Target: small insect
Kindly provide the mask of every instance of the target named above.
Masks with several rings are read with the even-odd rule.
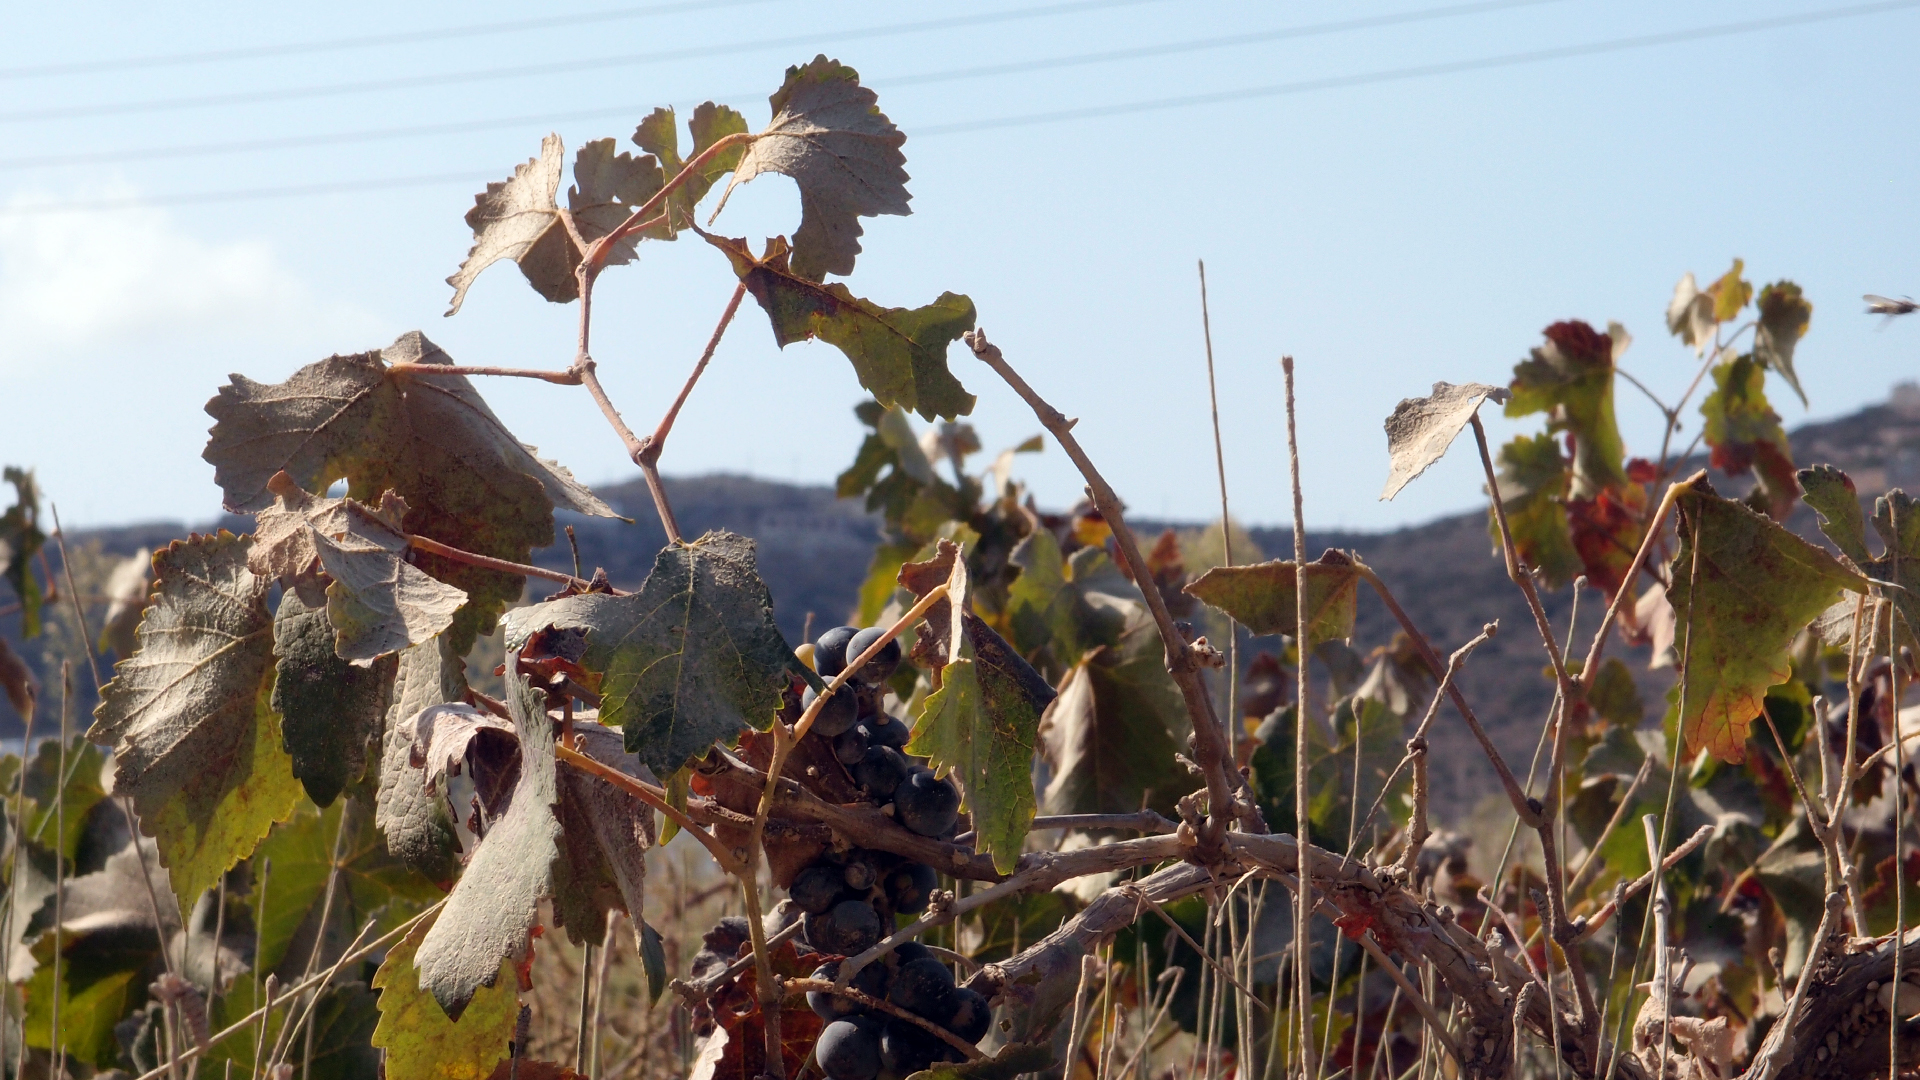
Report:
[[[1920,309],[1920,303],[1909,297],[1895,299],[1875,294],[1865,294],[1863,298],[1867,304],[1867,313],[1885,315],[1878,329],[1883,329],[1899,316],[1912,313]]]

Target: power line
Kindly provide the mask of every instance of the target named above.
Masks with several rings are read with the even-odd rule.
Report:
[[[1045,6],[860,28],[825,34],[817,32],[751,41],[687,47],[643,53],[559,61],[448,73],[287,88],[1,112],[0,124],[115,115],[146,114],[202,108],[287,101],[553,75],[576,75],[585,71],[638,66],[799,46],[811,47],[822,40],[855,41],[1008,22],[1157,2],[1164,0],[1075,0]]]
[[[1480,0],[1476,2],[1165,44],[915,74],[870,80],[875,87],[903,87],[1182,54],[1224,48],[1417,23],[1560,2],[1565,0]],[[0,159],[0,170],[37,168],[244,153],[466,133],[534,124],[549,125],[606,117],[644,114],[651,106],[620,106],[557,114],[535,114],[480,120],[262,139],[234,140],[190,145],[124,149]]]
[[[0,81],[130,70],[186,66],[282,56],[310,54],[506,34],[558,27],[567,27],[770,2],[766,0],[688,0],[676,2],[525,20],[476,24],[464,26],[206,51],[71,62],[0,69]]]
[[[1887,0],[1821,11],[1719,24],[1710,26],[1459,61],[1414,66],[1243,89],[930,126],[917,130],[915,138],[930,138],[963,133],[1105,117],[1380,84],[1629,51],[1881,14],[1920,7],[1920,0]],[[1,216],[252,200],[452,183],[481,184],[498,176],[476,173],[426,175],[330,183],[6,207],[0,207]]]

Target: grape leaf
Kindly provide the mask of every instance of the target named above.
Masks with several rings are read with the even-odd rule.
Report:
[[[66,748],[66,772],[61,774],[61,748],[58,738],[41,742],[23,777],[25,802],[22,817],[26,841],[48,850],[57,850],[71,865],[88,831],[90,810],[106,797],[102,775],[103,753],[76,735]],[[56,799],[64,808],[56,809]],[[63,824],[63,832],[54,831]]]
[[[574,298],[578,286],[565,257],[572,245],[557,217],[557,200],[565,148],[557,133],[543,138],[540,155],[517,167],[509,180],[489,183],[465,218],[474,235],[474,243],[458,270],[447,281],[455,290],[447,316],[457,313],[471,284],[483,270],[503,258],[517,262],[530,284],[546,298],[562,303]]]
[[[689,1073],[689,1080],[754,1080],[767,1073],[766,1060],[765,1018],[756,995],[757,970],[751,967],[735,979],[722,985],[711,1000],[712,1015],[726,1037],[716,1056],[709,1060],[704,1051]],[[784,1008],[780,1016],[781,1055],[786,1076],[799,1077],[825,1024],[811,1009]],[[800,956],[791,940],[768,949],[773,974],[781,979],[807,976],[818,961]],[[710,1038],[721,1039],[719,1030]]]
[[[554,896],[555,920],[575,943],[600,942],[606,935],[606,912],[617,909],[627,913],[637,946],[643,949],[645,853],[655,845],[656,825],[652,808],[600,778],[569,768],[559,774],[562,859],[557,863]],[[655,776],[623,749],[620,733],[576,717],[574,728],[579,751],[620,771],[655,784]]]
[[[928,609],[912,652],[917,663],[938,668],[935,691],[922,704],[907,752],[929,758],[933,768],[958,780],[977,835],[978,850],[990,854],[1001,873],[1012,872],[1036,809],[1030,769],[1041,716],[1056,692],[1010,645],[961,603],[943,599]],[[965,565],[954,542],[941,540],[933,560],[903,565],[899,582],[919,597],[956,578],[964,587]],[[957,652],[952,638],[960,634]]]
[[[1759,296],[1753,355],[1759,363],[1781,375],[1806,406],[1807,399],[1793,366],[1793,359],[1798,341],[1807,332],[1813,307],[1803,296],[1801,288],[1793,282],[1784,280],[1762,287]]]
[[[1760,714],[1767,688],[1791,677],[1788,648],[1796,634],[1835,601],[1841,589],[1861,591],[1866,583],[1825,552],[1735,500],[1721,498],[1703,477],[1684,489],[1677,499],[1680,545],[1668,569],[1672,586],[1667,597],[1674,607],[1688,655],[1684,683],[1685,710],[1680,720],[1689,756],[1703,749],[1732,764],[1745,761],[1744,743],[1751,725]],[[1693,574],[1697,543],[1698,575]]]
[[[237,374],[205,408],[216,419],[203,458],[214,465],[227,507],[236,512],[259,512],[274,503],[270,480],[282,469],[303,490],[324,491],[336,480],[347,479],[349,497],[374,504],[389,488],[407,502],[402,528],[470,552],[526,563],[533,548],[552,543],[554,506],[603,517],[619,516],[559,465],[541,459],[513,437],[463,376],[395,372],[388,364],[452,364],[447,354],[415,330],[378,352],[332,357],[304,367],[281,384],[262,384]],[[523,592],[524,578],[418,553],[413,562],[433,578],[468,592],[469,606],[455,625],[454,642],[463,655],[475,633],[490,631],[499,612]]]
[[[1428,397],[1402,399],[1385,423],[1390,459],[1390,474],[1379,499],[1389,500],[1442,456],[1485,399],[1505,404],[1510,393],[1504,388],[1478,383],[1455,385],[1436,381]]]
[[[1155,627],[1141,608],[1116,646],[1096,648],[1070,671],[1043,715],[1037,734],[1041,752],[1052,771],[1039,801],[1045,814],[1130,813],[1145,807],[1171,814],[1176,799],[1194,786],[1176,759],[1189,728],[1180,692],[1164,668],[1164,652]]]
[[[1088,651],[1117,643],[1129,614],[1109,603],[1094,604],[1077,570],[1090,568],[1063,557],[1058,541],[1049,529],[1036,529],[1017,544],[1007,560],[1022,571],[1009,587],[1006,606],[1008,632],[1021,654],[1053,674],[1063,673],[1079,664]],[[1098,548],[1082,548],[1093,555],[1105,561]]]
[[[45,542],[46,536],[38,526],[38,491],[32,472],[8,465],[0,477],[15,487],[16,503],[0,516],[0,570],[11,586],[21,607],[21,638],[30,639],[40,634],[43,593],[31,569],[31,561]]]
[[[4,639],[0,637],[0,687],[23,722],[32,711],[40,689],[31,669]]]
[[[287,819],[300,793],[270,703],[273,684],[273,625],[266,604],[269,582],[246,569],[250,540],[225,532],[176,541],[153,556],[160,582],[137,634],[138,646],[102,690],[89,740],[114,747],[117,792],[131,795],[144,832],[155,840],[185,910],[228,869],[251,853],[275,821]]]
[[[767,171],[790,176],[800,188],[802,223],[793,235],[793,273],[818,283],[828,274],[850,275],[860,250],[861,216],[910,214],[902,134],[877,107],[877,96],[859,83],[857,71],[821,54],[807,65],[790,67],[782,87],[769,98],[774,118],[744,153],[720,202],[722,208],[733,188]]]
[[[445,777],[459,775],[473,741],[490,732],[516,744],[511,753],[518,754],[514,725],[491,713],[460,702],[431,705],[403,722],[402,731],[412,741],[407,763],[412,769],[423,770],[424,775],[415,779],[429,791],[445,791]]]
[[[976,311],[968,296],[946,292],[925,308],[884,308],[854,296],[842,283],[820,284],[789,269],[789,250],[783,237],[770,238],[764,256],[755,257],[744,239],[727,239],[702,232],[703,238],[726,253],[739,277],[770,317],[777,344],[781,347],[816,336],[838,347],[850,359],[861,383],[882,405],[916,411],[925,418],[954,418],[971,413],[976,400],[948,370],[948,346],[975,325]]]
[[[1866,540],[1865,519],[1854,482],[1845,472],[1833,465],[1819,465],[1800,470],[1797,475],[1807,505],[1818,513],[1820,530],[1855,564],[1863,567],[1874,561]]]
[[[1703,400],[1700,411],[1705,418],[1704,439],[1711,448],[1710,464],[1733,477],[1753,471],[1757,479],[1756,506],[1777,521],[1785,521],[1799,495],[1789,441],[1764,393],[1765,371],[1750,354],[1727,358],[1712,369],[1715,389]]]
[[[1721,323],[1730,322],[1744,308],[1753,295],[1753,287],[1741,276],[1745,265],[1743,259],[1735,258],[1729,271],[1706,290],[1714,305],[1714,318]]]
[[[363,667],[347,662],[335,653],[334,634],[325,609],[308,608],[294,589],[284,592],[274,626],[277,673],[270,703],[281,716],[281,734],[293,772],[315,804],[324,807],[365,774],[369,743],[378,736],[398,661],[390,655]]]
[[[458,869],[459,838],[445,801],[423,784],[409,761],[415,741],[405,722],[430,706],[460,699],[467,690],[462,659],[451,651],[447,637],[440,636],[400,653],[391,701],[385,717],[375,820],[385,839],[388,852],[443,889],[450,888]]]
[[[583,238],[591,243],[612,232],[663,187],[666,178],[659,163],[646,153],[637,158],[626,152],[615,153],[616,140],[607,138],[585,143],[577,153],[573,169],[575,183],[568,191],[569,209]],[[635,259],[641,234],[632,234],[615,243],[605,256],[605,265],[622,265]],[[565,243],[569,265],[576,269],[584,257],[562,228],[560,238]],[[577,279],[570,273],[567,280],[574,285],[572,298],[577,298]]]
[[[1541,411],[1549,415],[1549,432],[1569,434],[1574,447],[1570,498],[1591,498],[1603,490],[1626,486],[1624,446],[1615,419],[1613,387],[1614,360],[1621,343],[1578,320],[1554,323],[1543,331],[1547,343],[1532,349],[1529,359],[1516,364],[1505,415],[1516,418]]]
[[[380,1019],[371,1039],[372,1045],[386,1050],[385,1075],[391,1080],[485,1080],[508,1055],[518,1013],[516,977],[509,963],[501,962],[491,983],[476,992],[457,1021],[448,1017],[421,985],[415,963],[427,937],[449,913],[443,910],[439,915],[422,922],[390,950],[370,983],[379,993]]]
[[[560,823],[553,810],[558,797],[553,731],[545,710],[545,692],[528,686],[511,651],[506,660],[506,698],[521,745],[519,775],[504,813],[495,816],[447,900],[447,904],[420,943],[417,956],[420,985],[431,993],[449,1018],[458,1020],[481,986],[494,986],[505,961],[522,959],[530,948],[529,932],[538,917],[538,902],[550,894],[554,862],[559,856]]]
[[[1404,753],[1403,719],[1379,699],[1355,695],[1341,700],[1335,708],[1331,733],[1325,723],[1308,723],[1309,824],[1314,841],[1337,849],[1345,848],[1353,806],[1370,807]],[[1251,787],[1271,828],[1278,832],[1296,831],[1294,705],[1272,712],[1258,730],[1251,765]],[[1361,765],[1359,799],[1353,797],[1356,739]],[[1404,792],[1411,780],[1404,772],[1396,778],[1396,788]]]
[[[118,562],[108,576],[103,590],[109,602],[95,647],[101,651],[111,651],[122,660],[131,654],[135,645],[135,632],[153,582],[151,554],[143,551]]]
[[[1185,587],[1183,591],[1224,612],[1256,634],[1281,634],[1292,636],[1298,632],[1295,563],[1290,560],[1275,560],[1247,566],[1214,567]],[[1306,615],[1310,648],[1326,641],[1343,640],[1352,637],[1357,609],[1357,591],[1360,575],[1350,556],[1330,548],[1305,568],[1308,590]]]
[[[738,166],[744,147],[718,153],[695,174],[690,176],[668,197],[669,227],[662,238],[673,239],[673,232],[693,224],[693,209],[717,180]],[[669,106],[655,110],[638,125],[632,137],[635,144],[657,158],[668,177],[678,175],[685,163],[679,155],[676,113]],[[748,131],[745,118],[734,109],[708,101],[696,107],[688,125],[693,139],[691,157],[696,157],[725,136]]]
[[[728,532],[711,532],[690,544],[671,544],[662,550],[641,590],[626,596],[587,592],[516,610],[508,618],[508,649],[518,649],[534,633],[545,628],[587,630],[586,649],[578,663],[600,676],[601,722],[624,728],[627,748],[656,773],[667,773],[748,726],[764,730],[772,720],[790,676],[813,676],[796,658],[774,622],[771,597],[756,571],[754,541]]]
[[[1688,271],[1677,284],[1666,314],[1666,321],[1670,332],[1694,349],[1696,356],[1703,355],[1714,342],[1715,319],[1713,298],[1699,290],[1695,277]]]
[[[1806,491],[1806,502],[1820,513],[1820,529],[1865,575],[1900,586],[1886,591],[1903,617],[1897,623],[1901,642],[1908,648],[1920,648],[1913,629],[1920,626],[1920,501],[1897,489],[1876,499],[1872,525],[1883,546],[1883,555],[1874,558],[1866,544],[1864,519],[1851,478],[1834,466],[1819,466],[1797,474]],[[1844,599],[1822,618],[1822,637],[1840,647],[1846,647],[1852,638],[1853,602]]]
[[[1569,468],[1556,437],[1545,433],[1533,436],[1519,435],[1502,447],[1497,456],[1499,493],[1517,555],[1553,589],[1564,585],[1581,571],[1581,559],[1573,544],[1565,500],[1570,480]],[[1497,518],[1489,509],[1488,528],[1496,557],[1503,557]]]

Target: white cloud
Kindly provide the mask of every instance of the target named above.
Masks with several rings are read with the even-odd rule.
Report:
[[[310,331],[370,330],[378,320],[350,306],[318,298],[265,242],[258,240],[209,241],[191,233],[166,209],[132,204],[104,210],[37,211],[50,200],[35,196],[15,196],[0,217],[0,348],[0,371],[18,374],[47,361],[99,354],[103,347],[208,344],[271,327],[279,337]],[[128,193],[111,192],[116,201]]]

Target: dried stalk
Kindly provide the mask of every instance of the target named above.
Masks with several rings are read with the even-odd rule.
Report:
[[[1297,696],[1295,712],[1295,771],[1294,782],[1296,831],[1303,839],[1310,833],[1310,723],[1308,701],[1310,647],[1308,633],[1307,567],[1295,400],[1294,363],[1290,355],[1282,358],[1293,521],[1297,671]],[[1310,860],[1302,860],[1300,867],[1299,901],[1294,905],[1297,1014],[1303,1074],[1317,1077],[1321,1069],[1314,1044],[1311,1017],[1311,904],[1305,899],[1312,894]],[[1423,773],[1423,759],[1416,769]]]
[[[549,580],[584,590],[590,586],[591,582],[566,573],[468,552],[421,535],[407,535],[407,543],[412,548],[468,565],[505,573]],[[613,589],[613,595],[627,595],[623,590]]]

